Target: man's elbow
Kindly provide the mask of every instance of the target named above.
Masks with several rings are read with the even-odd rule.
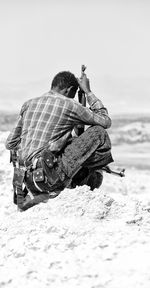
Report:
[[[107,129],[111,127],[112,122],[110,118],[108,117],[106,117],[105,120],[104,126],[103,124],[104,129]]]
[[[112,123],[111,119],[108,117],[107,124],[107,129],[111,127]]]
[[[11,145],[7,142],[5,143],[5,147],[7,150],[11,150],[12,149]]]
[[[14,149],[14,143],[8,139],[7,139],[5,143],[5,147],[7,150],[11,150]]]

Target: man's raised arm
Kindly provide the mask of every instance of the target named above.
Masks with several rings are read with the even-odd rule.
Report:
[[[111,125],[111,120],[108,114],[108,112],[106,108],[103,104],[101,100],[99,99],[91,92],[89,80],[86,76],[86,74],[85,73],[81,79],[78,79],[78,82],[80,87],[85,93],[87,101],[90,107],[91,112],[94,112],[92,113],[93,114],[89,113],[89,118],[87,114],[87,120],[90,121],[89,125],[90,124],[101,125],[102,127],[106,129],[110,127]],[[91,116],[93,121],[91,123]],[[87,113],[88,115],[88,110]]]

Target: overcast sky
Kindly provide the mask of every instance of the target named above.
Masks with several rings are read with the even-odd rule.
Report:
[[[87,74],[91,80],[91,88],[98,97],[102,97],[103,102],[108,106],[112,113],[139,111],[146,112],[150,111],[150,18],[150,0],[100,0],[0,0],[0,33],[1,37],[0,46],[0,104],[6,108],[15,99],[17,105],[27,98],[32,96],[32,90],[40,96],[41,91],[46,92],[49,88],[51,80],[56,73],[63,70],[69,70],[79,77],[81,64],[87,65]],[[30,84],[34,81],[34,85]]]

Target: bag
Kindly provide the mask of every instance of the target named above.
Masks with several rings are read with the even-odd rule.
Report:
[[[54,154],[48,149],[46,149],[42,151],[37,159],[36,169],[35,167],[33,170],[33,181],[34,185],[38,191],[42,192],[46,192],[50,193],[57,190],[61,191],[63,190],[65,186],[64,187],[65,174],[61,170],[59,166],[59,163],[58,158],[56,158]]]
[[[60,178],[58,172],[58,164],[57,159],[52,152],[47,149],[48,150],[44,150],[41,154],[41,166],[42,166],[45,177],[46,183],[48,183],[52,186],[57,184],[59,182]]]

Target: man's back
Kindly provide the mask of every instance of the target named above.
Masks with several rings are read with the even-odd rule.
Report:
[[[76,109],[76,105],[74,100],[68,98],[60,94],[50,91],[42,96],[37,98],[32,99],[28,101],[23,105],[21,113],[22,113],[23,119],[20,150],[22,159],[25,159],[36,151],[40,150],[48,144],[51,151],[60,151],[66,143],[71,134],[73,128],[75,123],[73,115],[74,115]]]

